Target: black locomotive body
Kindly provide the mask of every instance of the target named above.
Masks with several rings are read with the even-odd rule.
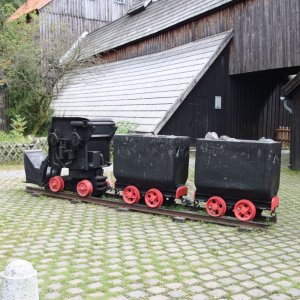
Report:
[[[180,198],[188,193],[185,184],[188,177],[189,153],[190,141],[189,137],[161,136],[133,135],[118,135],[114,137],[114,146],[113,165],[114,175],[116,179],[115,189],[118,191],[123,191],[123,197],[124,201],[130,204],[136,204],[143,197],[147,205],[153,208],[158,208],[166,201],[174,200],[176,198]]]
[[[236,217],[241,220],[246,221],[252,220],[258,212],[265,210],[274,211],[279,204],[279,198],[276,196],[279,188],[280,170],[281,150],[281,144],[270,140],[253,141],[243,140],[215,140],[197,139],[196,146],[195,181],[196,190],[195,195],[195,201],[206,202],[206,209],[209,214],[213,216],[220,217],[233,210]]]
[[[48,147],[49,145],[48,157],[46,157],[41,150],[26,151],[24,155],[24,159],[26,175],[26,182],[39,184],[38,185],[48,188],[55,193],[64,190],[77,191],[80,196],[88,196],[92,195],[99,196],[103,195],[107,189],[107,179],[103,174],[103,167],[110,165],[110,142],[116,130],[114,121],[97,118],[85,118],[71,117],[67,118],[53,117],[51,127],[48,136]],[[68,176],[61,176],[61,172],[63,168],[68,168],[69,172]]]

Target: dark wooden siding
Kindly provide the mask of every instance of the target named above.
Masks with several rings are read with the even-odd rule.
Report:
[[[227,121],[230,117],[229,81],[230,79],[228,75],[228,49],[226,49],[209,69],[205,75],[174,114],[161,131],[160,134],[172,134],[189,136],[193,138],[202,137],[209,131],[214,131],[220,134],[229,134],[231,131],[230,125]],[[215,96],[222,96],[222,109],[218,110],[215,109]]]
[[[232,29],[234,29],[234,36],[230,51],[230,74],[237,74],[257,71],[295,66],[300,66],[300,0],[246,0],[208,15],[168,30],[152,37],[121,47],[103,55],[102,59],[109,61],[120,60],[161,51],[167,49],[205,37]]]
[[[234,7],[234,29],[235,31],[232,56],[230,63],[230,74],[236,74],[263,70],[296,66],[300,66],[300,0],[249,0],[251,1],[242,2]]]
[[[280,126],[290,126],[290,115],[285,111],[280,99],[282,86],[287,82],[287,77],[285,73],[279,72],[272,74],[263,72],[241,76],[228,76],[228,47],[219,57],[167,123],[160,133],[162,134],[186,135],[195,138],[204,137],[208,131],[214,131],[221,135],[228,135],[232,137],[246,139],[258,139],[262,137],[271,138],[275,138],[276,129]],[[215,96],[222,96],[222,110],[216,110],[215,108]]]
[[[296,170],[300,170],[300,86],[297,87],[292,94],[292,106],[293,112],[292,119],[293,119],[292,124],[292,128],[291,135],[292,133],[291,150],[291,154],[290,159],[291,169]]]
[[[232,134],[234,137],[248,139],[257,139],[262,137],[271,138],[275,138],[276,129],[280,126],[290,126],[290,115],[285,111],[280,99],[282,86],[287,82],[287,77],[281,74],[268,74],[262,73],[257,73],[241,76],[236,76],[231,79],[231,96],[232,114],[235,118],[231,118],[232,126]]]

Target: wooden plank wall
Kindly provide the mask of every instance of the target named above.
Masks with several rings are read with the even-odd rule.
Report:
[[[237,74],[279,68],[295,66],[300,66],[300,0],[246,0],[239,2],[220,11],[213,12],[209,15],[200,18],[168,30],[157,35],[119,48],[109,53],[103,55],[102,59],[109,61],[120,60],[161,51],[170,48],[228,30],[234,29],[234,37],[230,51],[230,74]]]
[[[291,143],[291,152],[290,161],[291,169],[294,170],[300,170],[300,86],[298,86],[298,87],[292,94],[292,107],[293,111],[292,120]]]
[[[84,31],[91,32],[123,16],[127,12],[128,8],[139,0],[129,0],[124,2],[124,4],[117,3],[113,0],[54,0],[39,11],[41,23],[40,30],[41,36],[41,40],[45,43],[59,38],[65,42],[71,43],[75,42]]]
[[[275,130],[281,126],[290,126],[291,119],[289,114],[284,109],[283,105],[280,100],[282,86],[287,82],[287,77],[275,72],[275,74],[256,73],[242,76],[237,76],[231,77],[231,94],[232,116],[235,116],[229,120],[231,120],[232,134],[234,137],[248,139],[257,139],[263,137],[275,139]]]
[[[234,27],[235,31],[233,49],[230,64],[230,74],[236,74],[278,68],[285,68],[295,66],[300,66],[300,0],[249,0],[251,1],[242,2],[234,7]]]

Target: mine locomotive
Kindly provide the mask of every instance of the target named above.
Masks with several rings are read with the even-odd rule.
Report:
[[[218,217],[231,215],[242,221],[251,221],[265,210],[274,212],[279,204],[278,193],[280,174],[281,144],[270,140],[251,141],[231,139],[196,139],[195,178],[194,182],[196,188],[194,200],[185,199],[188,190],[186,184],[189,166],[190,137],[141,135],[134,135],[115,135],[113,142],[113,170],[116,180],[114,188],[115,195],[120,195],[127,204],[134,205],[138,203],[142,203],[156,210],[164,204],[173,203],[178,199],[185,203],[193,203],[194,207],[205,208],[209,216]],[[41,150],[30,150],[25,152],[24,157],[26,176],[26,182],[36,184],[57,193],[66,190],[76,192],[80,197],[101,196],[106,193],[108,189],[112,189],[107,179],[103,174],[103,168],[110,165],[110,144],[115,133],[116,127],[114,121],[96,118],[62,118],[54,117],[52,122],[48,137],[49,152],[47,157]],[[61,174],[63,168],[69,168],[69,173],[66,177]]]
[[[116,130],[114,121],[97,118],[67,118],[53,117],[51,127],[48,136],[48,145],[49,149],[47,158],[41,150],[34,150],[26,151],[24,155],[24,162],[26,174],[26,182],[34,183],[49,189],[53,192],[57,192],[65,190],[76,191],[80,196],[85,197],[93,195],[100,196],[104,194],[108,188],[108,183],[107,179],[103,174],[103,167],[110,166],[110,143]],[[61,176],[61,172],[63,168],[68,168],[70,173],[66,176]]]

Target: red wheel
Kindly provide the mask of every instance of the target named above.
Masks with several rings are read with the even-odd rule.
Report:
[[[93,187],[92,183],[88,180],[83,180],[78,183],[76,188],[78,195],[82,197],[86,197],[91,196],[91,195],[93,192]]]
[[[128,204],[135,204],[139,202],[140,198],[140,193],[138,189],[134,186],[127,186],[123,191],[123,200]]]
[[[226,212],[227,207],[226,203],[222,198],[217,196],[212,196],[214,197],[209,198],[206,204],[206,210],[208,214],[214,217],[222,217]]]
[[[249,221],[253,220],[256,214],[256,208],[254,204],[249,200],[244,199],[237,202],[234,207],[234,213],[237,219],[241,220],[242,221]]]
[[[163,203],[163,196],[161,192],[157,189],[153,189],[155,188],[148,190],[146,194],[145,195],[145,203],[146,203],[148,207],[153,208],[159,208]]]
[[[49,182],[49,187],[51,191],[55,193],[60,192],[64,190],[64,181],[62,177],[60,176],[55,176],[51,178]]]

